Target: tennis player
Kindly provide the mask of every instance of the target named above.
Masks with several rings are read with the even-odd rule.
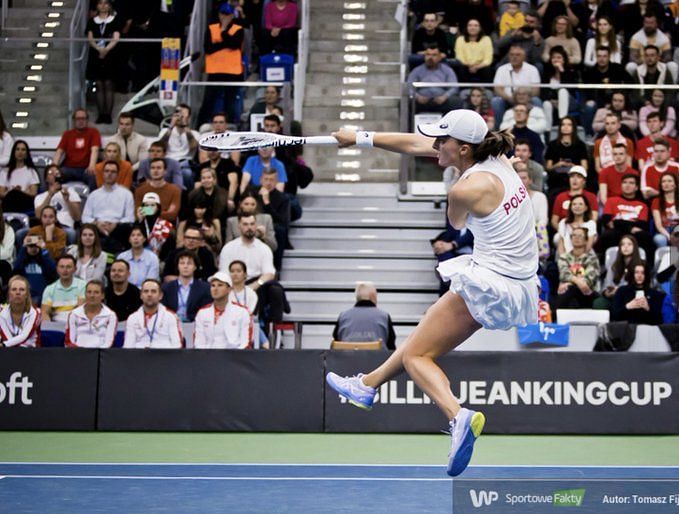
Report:
[[[434,361],[462,343],[481,327],[501,330],[537,322],[538,294],[538,250],[530,199],[526,189],[504,154],[514,146],[512,136],[506,132],[489,132],[485,120],[473,110],[449,111],[438,123],[418,125],[419,134],[358,132],[343,129],[333,134],[341,146],[377,147],[395,152],[417,156],[438,157],[438,164],[443,167],[454,166],[461,170],[461,177],[448,193],[448,219],[457,230],[465,226],[475,235],[474,253],[442,262],[437,269],[442,277],[450,281],[450,290],[429,309],[413,333],[382,365],[370,373],[345,378],[329,372],[326,378],[329,385],[356,406],[370,411],[378,387],[405,369],[420,388],[428,395],[450,420],[451,447],[447,469],[449,475],[456,476],[463,472],[471,458],[474,443],[481,433],[485,423],[484,414],[461,407],[451,390],[449,380]]]

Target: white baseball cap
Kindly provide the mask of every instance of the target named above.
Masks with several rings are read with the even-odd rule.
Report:
[[[574,165],[569,169],[568,174],[572,174],[576,173],[579,174],[585,178],[587,178],[587,173],[586,169],[582,166],[578,165]]]
[[[482,142],[488,132],[488,127],[486,122],[481,115],[472,110],[464,109],[458,109],[449,112],[436,123],[423,124],[417,125],[417,130],[422,134],[429,137],[444,137],[448,136],[460,141],[473,144],[478,144]]]
[[[221,271],[218,271],[218,272],[214,274],[208,278],[208,282],[212,282],[213,280],[217,280],[221,282],[225,283],[231,287],[233,286],[231,278],[229,273]]]
[[[161,204],[160,198],[158,194],[154,192],[148,192],[143,196],[142,203],[150,202],[149,203],[153,202],[157,204]]]

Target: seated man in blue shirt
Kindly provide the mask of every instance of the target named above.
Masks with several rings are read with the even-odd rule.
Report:
[[[457,96],[458,88],[453,86],[447,88],[441,87],[428,87],[416,89],[411,85],[415,82],[454,83],[458,82],[457,76],[451,67],[442,62],[445,56],[437,47],[429,47],[424,50],[424,63],[414,68],[408,76],[407,81],[411,88],[411,93],[415,98],[416,112],[439,112],[444,113],[462,107],[462,103]]]
[[[243,168],[243,176],[241,182],[241,193],[245,191],[250,184],[258,189],[261,187],[261,177],[265,169],[273,169],[277,172],[278,182],[275,188],[284,193],[285,185],[288,181],[284,164],[279,160],[274,157],[274,148],[263,148],[258,150],[258,155],[251,156],[247,159]]]

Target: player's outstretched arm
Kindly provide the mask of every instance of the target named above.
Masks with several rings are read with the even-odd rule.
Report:
[[[399,133],[375,132],[373,138],[373,146],[394,152],[414,156],[435,157],[439,154],[433,149],[435,139],[417,134]],[[340,147],[348,147],[356,144],[356,131],[343,128],[332,134],[338,141]]]

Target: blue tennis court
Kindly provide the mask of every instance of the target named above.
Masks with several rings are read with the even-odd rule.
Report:
[[[238,513],[260,512],[354,512],[358,511],[399,513],[442,512],[467,512],[483,506],[485,512],[547,512],[556,504],[545,502],[541,491],[587,491],[573,494],[581,499],[578,512],[679,512],[679,467],[610,467],[472,466],[460,478],[447,478],[443,466],[375,465],[173,464],[28,463],[1,463],[0,468],[0,511],[17,513],[30,512],[228,512]],[[647,503],[646,497],[664,497],[665,503]],[[610,494],[612,504],[602,503],[603,495]]]

